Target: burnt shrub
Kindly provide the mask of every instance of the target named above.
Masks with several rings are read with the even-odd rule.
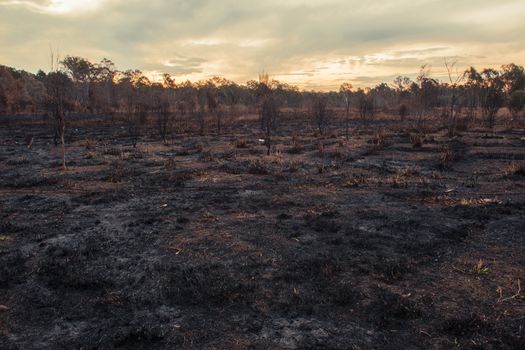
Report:
[[[449,169],[453,163],[464,159],[468,151],[467,145],[459,140],[452,140],[452,141],[442,146],[440,156],[438,160],[438,168],[442,170]]]
[[[259,175],[265,175],[269,174],[269,171],[267,165],[259,160],[255,160],[250,162],[248,169],[248,173],[250,174]]]

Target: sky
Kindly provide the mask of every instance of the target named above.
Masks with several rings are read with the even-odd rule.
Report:
[[[381,82],[391,83],[397,75],[415,76],[422,65],[427,64],[435,78],[445,80],[444,61],[455,62],[458,73],[468,67],[497,67],[508,63],[525,64],[525,0],[257,0],[0,0],[0,64],[35,72],[39,69],[50,70],[50,51],[66,55],[82,56],[95,63],[105,57],[113,61],[119,69],[140,69],[153,78],[165,73],[171,73],[178,82],[189,80],[194,81],[219,75],[242,84],[257,77],[264,70],[273,78],[309,90],[337,90],[342,83],[347,82],[359,87],[373,86]]]

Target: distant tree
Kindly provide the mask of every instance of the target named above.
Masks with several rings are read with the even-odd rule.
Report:
[[[142,126],[146,120],[148,114],[152,103],[150,102],[148,92],[151,87],[151,83],[148,78],[143,75],[141,71],[137,70],[129,70],[121,73],[118,81],[121,103],[125,115],[128,134],[129,137],[133,146],[136,147],[142,131]]]
[[[394,80],[393,85],[398,98],[398,114],[402,122],[405,118],[407,116],[409,111],[408,107],[410,96],[410,87],[413,83],[409,77],[397,76]]]
[[[110,114],[112,110],[117,109],[117,94],[115,82],[118,73],[113,62],[105,58],[98,63],[94,65],[92,72],[89,94],[89,105],[91,109],[100,113],[106,113]]]
[[[502,66],[501,78],[504,90],[509,94],[511,94],[515,91],[521,90],[525,90],[525,72],[524,68],[513,63],[505,65]]]
[[[517,90],[513,92],[512,92],[510,96],[509,103],[508,102],[509,109],[514,119],[516,119],[519,115],[521,113],[525,112],[525,90]]]
[[[92,105],[91,105],[93,93],[92,88],[92,84],[96,71],[96,67],[90,62],[88,60],[81,57],[71,56],[66,56],[61,63],[64,69],[64,72],[70,77],[74,84],[73,87],[75,90],[75,102],[78,108],[92,110]]]
[[[206,85],[206,98],[208,111],[210,115],[215,116],[216,120],[217,134],[221,134],[221,129],[222,113],[219,108],[220,107],[220,103],[216,85],[210,80]]]
[[[438,81],[430,77],[430,69],[427,65],[423,65],[420,70],[416,80],[419,85],[412,84],[412,90],[416,100],[417,122],[417,128],[422,129],[424,119],[430,111],[437,103],[439,87]]]
[[[400,121],[404,121],[406,117],[408,114],[408,107],[404,104],[400,104],[398,108],[398,114],[400,118]]]
[[[155,96],[154,111],[157,116],[157,121],[159,133],[161,137],[164,144],[168,146],[168,137],[172,132],[173,127],[174,123],[174,114],[172,110],[171,103],[169,96],[169,92],[164,90],[163,88],[159,88]]]
[[[69,75],[73,82],[77,83],[82,82],[87,82],[93,72],[94,65],[86,59],[80,57],[72,56],[66,56],[61,63],[65,67],[65,72]]]
[[[351,99],[352,95],[352,91],[351,91],[353,87],[352,84],[348,83],[343,83],[340,87],[339,91],[343,98],[345,110],[345,136],[347,140],[349,137],[349,129],[350,113]]]
[[[267,73],[263,73],[259,75],[259,81],[252,86],[255,93],[260,104],[260,115],[261,127],[265,134],[265,142],[267,149],[267,155],[269,156],[271,152],[272,142],[272,137],[276,130],[280,113],[275,95],[274,87]]]
[[[323,97],[318,96],[314,96],[312,104],[312,115],[318,129],[320,135],[324,135],[327,125],[327,119],[328,115],[326,98],[325,100]]]
[[[11,68],[3,66],[0,66],[0,112],[7,113],[11,113],[15,114],[27,111],[34,105],[34,101],[27,91],[29,78],[27,72],[21,71],[17,71]]]
[[[252,87],[254,93],[256,97],[257,103],[260,107],[260,115],[261,129],[265,130],[268,124],[265,120],[265,115],[263,112],[263,107],[264,103],[272,94],[272,88],[271,81],[268,74],[263,72],[264,73],[259,74],[259,81],[254,83]]]
[[[234,82],[225,80],[218,88],[219,99],[221,102],[219,112],[224,116],[228,115],[233,118],[236,114],[236,108],[240,100],[242,94],[242,90],[240,86]]]
[[[464,76],[465,82],[464,86],[466,97],[466,105],[468,113],[468,117],[471,119],[475,119],[477,114],[478,109],[481,107],[481,104],[483,92],[483,79],[481,75],[474,67],[471,67],[464,72]]]
[[[487,124],[491,129],[494,127],[496,115],[500,108],[504,106],[505,99],[503,91],[504,83],[499,72],[493,69],[484,69],[481,74],[483,79],[482,92],[483,90],[482,106]]]
[[[456,62],[449,63],[445,58],[445,66],[449,80],[450,100],[450,108],[448,114],[447,127],[449,136],[453,136],[456,132],[457,124],[457,116],[456,110],[458,103],[458,86],[464,78],[465,74],[459,74],[455,68]]]
[[[357,101],[357,105],[359,110],[360,119],[368,125],[368,124],[374,115],[375,111],[373,96],[369,92],[362,89],[358,89],[356,93],[355,93]]]
[[[396,90],[400,95],[404,93],[405,92],[409,91],[411,84],[413,83],[409,77],[403,76],[397,76],[394,80],[394,87]]]
[[[396,103],[396,91],[389,86],[385,83],[381,83],[370,89],[369,93],[374,101],[374,107],[377,109],[382,108],[385,112],[389,112],[388,107]]]
[[[176,88],[176,86],[175,79],[169,74],[165,73],[164,75],[163,73],[163,87],[168,89],[172,89]]]
[[[180,96],[180,103],[182,104],[181,108],[178,108],[179,110],[184,112],[183,114],[179,113],[179,119],[183,117],[186,113],[192,121],[193,120],[199,119],[199,115],[198,106],[199,106],[198,99],[198,91],[189,84],[185,84],[178,87],[178,92]],[[204,131],[203,128],[204,126],[202,123],[202,128],[200,131],[201,135]]]
[[[268,96],[263,102],[261,110],[261,114],[265,133],[265,142],[267,149],[267,155],[269,156],[271,151],[272,143],[272,137],[277,128],[277,124],[279,116],[279,110],[276,101],[272,96]]]

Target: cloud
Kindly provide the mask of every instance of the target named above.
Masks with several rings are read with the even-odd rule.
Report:
[[[78,0],[42,1],[0,0],[0,47],[5,48],[0,55],[1,63],[35,71],[39,68],[47,68],[50,45],[64,53],[82,56],[95,61],[106,57],[112,59],[120,69],[136,68],[144,70],[163,71],[176,75],[178,80],[205,78],[218,74],[242,82],[255,78],[263,69],[278,78],[305,87],[337,88],[342,79],[353,80],[367,75],[372,80],[360,79],[366,85],[380,77],[415,74],[423,63],[430,63],[438,72],[446,57],[456,57],[460,66],[495,66],[514,61],[519,64],[525,60],[525,37],[513,34],[525,31],[525,23],[520,17],[525,5],[520,1],[465,0],[460,2],[447,0],[386,0],[373,3],[353,0],[269,0],[265,1],[203,0],[116,0],[82,1]]]
[[[186,75],[194,73],[202,73],[203,69],[203,65],[207,60],[203,58],[195,57],[178,56],[168,60],[164,62],[163,67],[158,67],[171,75]]]
[[[23,7],[31,11],[47,14],[59,15],[70,14],[78,14],[83,12],[96,10],[104,0],[90,0],[88,1],[80,0],[11,0],[0,1],[0,5],[7,6],[16,6]]]

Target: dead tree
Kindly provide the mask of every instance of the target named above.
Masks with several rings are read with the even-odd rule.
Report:
[[[208,87],[206,93],[206,97],[208,110],[211,115],[215,115],[216,121],[217,130],[217,134],[221,134],[221,121],[222,115],[219,106],[219,100],[214,87]]]
[[[128,128],[128,134],[130,138],[133,147],[136,148],[142,132],[142,126],[147,122],[148,115],[150,108],[146,103],[138,103],[132,112],[128,114],[127,124]]]
[[[265,134],[265,142],[267,149],[267,155],[269,156],[271,152],[272,142],[272,134],[276,131],[277,127],[277,123],[279,115],[279,111],[275,100],[273,96],[267,96],[262,104],[261,113],[261,119]]]
[[[349,137],[349,129],[350,115],[351,97],[351,93],[352,85],[348,83],[343,83],[340,88],[340,92],[343,96],[345,108],[345,136],[347,140]]]
[[[500,108],[503,107],[505,99],[503,92],[503,82],[500,73],[493,69],[484,69],[481,74],[483,78],[483,90],[482,107],[487,125],[490,129],[494,129],[496,115]]]
[[[201,97],[203,96],[198,96],[198,105],[197,118],[199,122],[199,128],[200,134],[202,137],[205,133],[206,121],[206,100]]]
[[[327,104],[325,99],[319,97],[314,100],[312,107],[312,114],[315,121],[320,134],[321,135],[323,135],[326,129],[327,121]]]
[[[401,104],[398,109],[398,114],[400,118],[400,120],[402,123],[405,119],[408,113],[408,108],[405,104]]]
[[[157,108],[158,118],[158,124],[159,132],[165,145],[168,145],[168,135],[170,134],[173,127],[173,114],[170,109],[169,103],[165,102],[160,102]]]
[[[49,112],[53,117],[55,126],[55,135],[59,137],[61,146],[62,169],[66,170],[65,147],[65,143],[66,115],[71,106],[71,104],[69,99],[72,83],[68,76],[64,73],[59,71],[53,71],[48,74],[45,81],[48,95],[47,104]]]
[[[270,96],[272,92],[271,82],[268,74],[263,72],[262,74],[259,74],[259,81],[256,87],[255,93],[257,97],[258,103],[260,103],[260,114],[261,130],[265,131],[265,123],[263,111],[263,107],[265,102]]]
[[[374,101],[373,96],[369,93],[367,93],[360,88],[357,92],[357,104],[358,106],[360,119],[367,125],[374,115],[375,110],[374,107]]]
[[[177,125],[176,132],[180,133],[184,132],[182,124],[183,119],[185,118],[186,112],[186,105],[183,101],[179,101],[176,105],[176,113],[175,118],[177,121],[178,127]]]
[[[459,75],[456,70],[455,78],[452,77],[452,70],[455,66],[456,62],[449,64],[445,58],[445,65],[447,72],[450,84],[451,95],[450,102],[450,110],[449,110],[447,126],[448,130],[448,135],[451,136],[455,135],[457,124],[457,116],[456,109],[458,100],[457,89],[459,83],[463,80],[465,75]]]

